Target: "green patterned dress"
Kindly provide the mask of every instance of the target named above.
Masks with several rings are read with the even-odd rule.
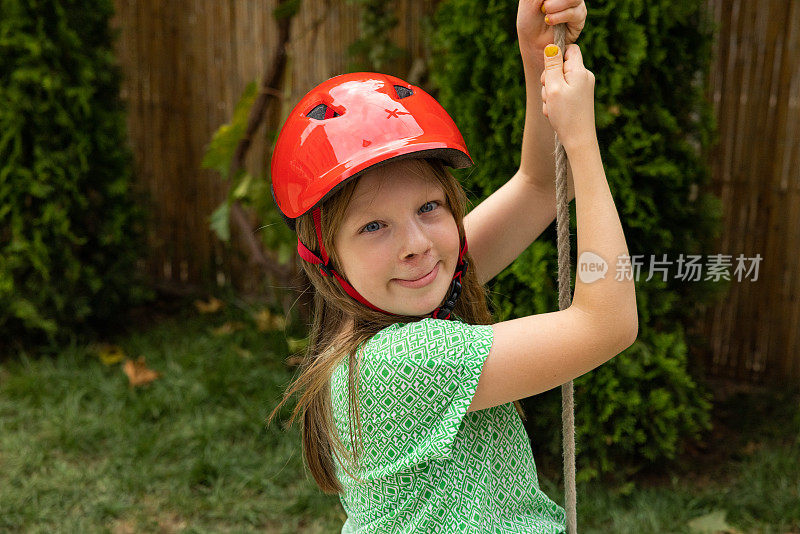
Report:
[[[406,325],[398,323],[383,329],[361,346],[359,411],[363,432],[363,450],[355,475],[363,481],[356,481],[346,473],[334,455],[337,476],[344,489],[339,498],[348,516],[341,533],[556,533],[565,532],[565,511],[540,490],[531,447],[521,420],[512,403],[467,413],[493,340],[492,325],[469,325],[462,322],[428,318]],[[348,426],[348,363],[346,357],[332,374],[331,395],[334,423],[345,446],[352,450]]]

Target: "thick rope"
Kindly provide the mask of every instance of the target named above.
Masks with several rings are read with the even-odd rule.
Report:
[[[555,140],[556,201],[558,267],[559,309],[563,310],[569,307],[571,302],[570,271],[569,207],[567,197],[568,193],[567,178],[567,160],[566,151],[556,135]],[[566,519],[568,534],[577,534],[576,494],[575,441],[573,383],[570,381],[562,385],[562,426]],[[563,55],[565,51],[565,24],[559,24],[554,27],[555,42]]]

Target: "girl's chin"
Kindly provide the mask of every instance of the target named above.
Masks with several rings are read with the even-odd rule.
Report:
[[[398,315],[419,316],[426,316],[431,314],[442,302],[446,296],[446,292],[442,292],[437,298],[425,299],[423,303],[418,299],[417,301],[405,303],[408,305],[401,306],[396,309],[390,308],[382,308]]]

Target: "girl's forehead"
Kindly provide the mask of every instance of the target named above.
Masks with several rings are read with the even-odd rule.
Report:
[[[421,194],[426,194],[433,191],[442,191],[441,185],[434,176],[420,173],[418,169],[406,169],[396,166],[386,168],[385,173],[379,169],[363,174],[356,185],[347,211],[364,209],[376,204],[391,203],[406,196],[415,196]]]

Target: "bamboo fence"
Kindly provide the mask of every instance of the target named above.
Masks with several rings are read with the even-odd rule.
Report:
[[[800,378],[800,254],[800,70],[798,66],[800,44],[800,2],[781,0],[750,2],[739,0],[708,0],[709,10],[718,26],[708,96],[713,103],[719,130],[719,141],[711,155],[713,192],[721,198],[723,209],[723,229],[718,249],[722,254],[762,257],[757,280],[739,282],[733,279],[726,298],[707,312],[702,328],[708,343],[707,370],[711,376],[726,377],[745,382],[797,383]]]
[[[799,380],[800,376],[800,298],[800,260],[797,253],[800,242],[800,147],[800,72],[796,50],[800,49],[800,2],[781,0],[706,0],[711,18],[718,26],[708,94],[718,118],[719,142],[709,156],[713,171],[712,188],[724,205],[724,229],[718,244],[719,254],[762,256],[757,280],[732,281],[725,299],[708,311],[695,329],[706,342],[706,373],[748,382]],[[176,287],[205,287],[230,284],[239,292],[269,294],[274,284],[250,264],[235,231],[230,245],[222,244],[209,229],[208,217],[227,195],[228,186],[217,173],[200,169],[205,146],[219,126],[230,120],[234,107],[246,84],[263,76],[278,41],[272,13],[277,0],[184,0],[180,2],[116,0],[117,13],[113,24],[121,31],[116,47],[125,78],[121,95],[129,107],[128,126],[136,165],[137,187],[150,197],[149,255],[142,266],[156,283]],[[249,151],[245,167],[258,176],[267,168],[268,146],[267,133],[279,128],[292,105],[309,89],[324,79],[349,70],[345,50],[358,36],[358,8],[346,1],[306,0],[292,24],[286,84],[279,106],[273,104]],[[396,44],[410,53],[387,69],[416,82],[418,59],[426,57],[425,35],[420,20],[434,11],[435,0],[403,0],[396,3],[400,23],[393,33]]]

